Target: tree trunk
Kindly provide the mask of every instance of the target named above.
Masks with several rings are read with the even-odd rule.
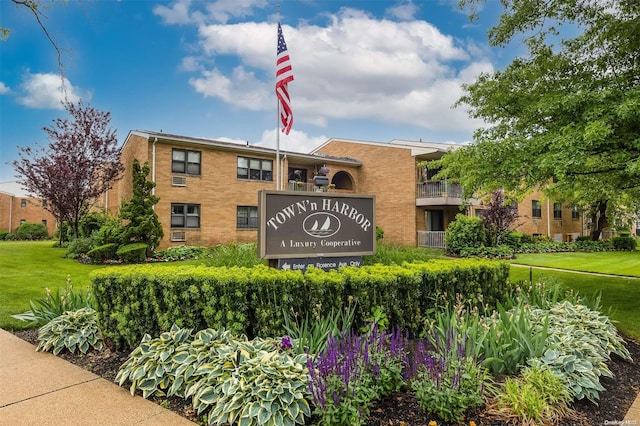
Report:
[[[591,239],[595,241],[599,240],[603,229],[607,224],[606,207],[607,209],[608,200],[601,200],[591,209]]]

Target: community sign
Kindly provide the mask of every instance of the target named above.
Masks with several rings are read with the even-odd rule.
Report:
[[[259,249],[260,257],[269,259],[292,258],[358,256],[375,254],[375,196],[331,193],[308,193],[261,190],[259,194]]]

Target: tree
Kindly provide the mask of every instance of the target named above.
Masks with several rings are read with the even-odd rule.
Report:
[[[53,127],[42,129],[47,133],[49,141],[48,148],[40,148],[33,150],[29,147],[22,147],[19,152],[20,160],[13,162],[18,182],[28,191],[47,201],[47,208],[54,216],[59,224],[65,221],[73,228],[74,237],[78,237],[78,225],[81,218],[87,213],[94,202],[111,187],[124,168],[120,162],[115,131],[109,128],[110,112],[103,112],[88,106],[84,107],[81,101],[76,105],[67,101],[64,105],[72,119],[55,119]]]
[[[159,202],[159,197],[153,195],[153,189],[156,183],[147,180],[150,170],[148,163],[145,162],[142,167],[136,158],[133,163],[132,171],[133,181],[133,194],[130,202],[123,202],[121,207],[119,216],[123,221],[128,221],[123,229],[123,244],[142,242],[148,244],[149,248],[151,252],[158,246],[159,242],[164,235],[163,230],[153,206]]]
[[[489,246],[496,246],[502,243],[502,238],[509,232],[511,227],[518,218],[518,210],[510,204],[505,204],[505,199],[502,191],[494,191],[491,199],[487,205],[487,208],[482,210],[481,217],[484,224],[487,236],[487,242]]]
[[[460,180],[467,194],[503,189],[517,197],[538,186],[550,196],[577,202],[588,211],[591,207],[600,213],[605,206],[608,214],[640,196],[640,79],[640,2],[633,0],[503,0],[504,11],[497,25],[489,31],[489,42],[495,46],[505,46],[519,36],[523,36],[528,55],[515,60],[502,71],[482,74],[474,83],[464,87],[465,93],[456,105],[468,105],[470,116],[485,120],[486,126],[474,132],[474,144],[449,154],[441,160],[442,174]],[[605,220],[598,220],[591,236],[597,240]],[[463,0],[463,4],[477,6],[483,0]],[[562,31],[565,24],[573,26],[567,31]],[[574,36],[576,27],[582,32]]]

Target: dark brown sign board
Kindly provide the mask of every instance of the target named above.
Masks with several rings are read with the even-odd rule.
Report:
[[[268,259],[358,256],[375,254],[376,246],[375,217],[375,196],[371,195],[342,194],[322,192],[315,193],[311,192],[306,193],[263,190],[258,193],[259,226],[258,239],[260,257]]]

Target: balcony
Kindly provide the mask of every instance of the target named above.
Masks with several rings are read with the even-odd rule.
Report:
[[[418,183],[416,193],[416,206],[424,206],[447,205],[459,206],[463,204],[462,189],[460,185],[455,183],[449,183],[446,181],[428,181],[426,182]]]
[[[312,192],[330,192],[333,190],[328,186],[317,186],[311,182],[303,182],[289,181],[287,189],[289,191]]]
[[[418,231],[417,236],[417,247],[436,248],[446,249],[445,238],[445,231]]]

